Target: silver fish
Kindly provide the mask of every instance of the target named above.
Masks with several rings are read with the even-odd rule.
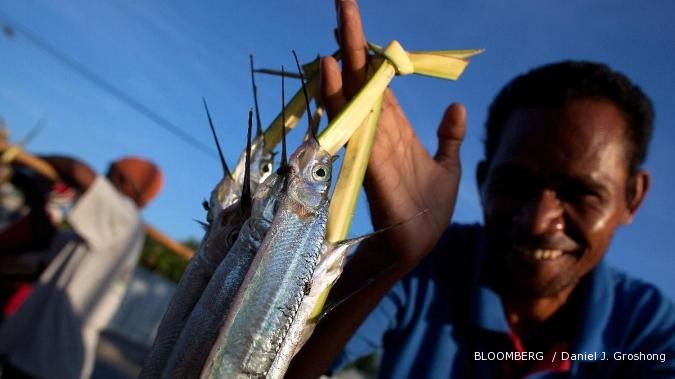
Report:
[[[287,187],[273,221],[232,305],[232,309],[211,352],[202,372],[202,377],[229,378],[263,377],[267,375],[280,350],[306,295],[311,291],[311,281],[320,258],[327,219],[332,157],[319,146],[313,138],[304,143],[291,158],[291,171],[286,183]]]
[[[221,263],[194,308],[178,339],[163,373],[162,377],[183,378],[196,377],[201,370],[219,330],[229,313],[231,304],[272,222],[282,194],[285,189],[286,177],[289,171],[286,157],[285,128],[282,132],[282,162],[278,173],[270,176],[256,189],[253,199],[251,216],[244,224],[235,243]],[[284,87],[282,78],[282,117],[285,121],[284,99]]]
[[[201,373],[201,378],[243,378],[267,376],[284,344],[286,338],[293,325],[293,321],[303,302],[303,298],[311,293],[313,274],[319,262],[327,223],[333,157],[319,146],[312,123],[305,81],[301,78],[307,108],[309,137],[294,153],[286,170],[280,175],[283,185],[279,208],[235,298],[228,315]],[[282,158],[285,162],[285,139],[281,138],[284,145]],[[298,71],[303,75],[295,55]],[[284,70],[282,65],[282,89],[284,77]]]
[[[209,122],[223,163],[224,177],[216,186],[212,192],[208,218],[211,218],[201,243],[178,284],[174,295],[162,319],[152,348],[145,361],[144,366],[140,374],[140,378],[156,378],[160,376],[169,359],[187,319],[218,266],[234,243],[243,223],[250,217],[251,209],[250,188],[244,185],[241,199],[233,194],[233,188],[230,184],[229,173],[225,164],[210,116],[206,107]],[[250,151],[251,139],[251,115],[249,111],[249,122],[247,151]],[[249,174],[243,175],[248,178]]]
[[[177,341],[161,377],[182,378],[197,377],[218,334],[219,329],[228,315],[231,304],[257,252],[264,237],[272,222],[276,206],[283,184],[275,173],[259,186],[253,199],[253,206],[251,216],[243,225],[235,242],[216,270],[199,300],[194,307]]]
[[[264,145],[264,134],[257,134],[254,139],[251,146],[251,185],[252,193],[255,193],[257,186],[273,173],[273,155],[271,152],[267,152]],[[246,165],[246,161],[245,156],[246,152],[242,152],[238,162],[232,175],[236,183],[237,188],[240,188],[243,183],[243,175]]]

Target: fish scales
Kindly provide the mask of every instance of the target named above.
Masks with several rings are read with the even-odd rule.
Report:
[[[223,378],[238,378],[265,377],[276,358],[304,298],[311,289],[313,274],[319,260],[326,228],[332,157],[320,148],[316,140],[312,139],[305,142],[293,155],[287,181],[287,187],[271,226],[248,272],[232,305],[233,309],[222,328],[202,372],[202,377]]]
[[[327,205],[313,218],[299,217],[292,211],[280,209],[277,217],[284,222],[270,228],[266,240],[272,248],[269,254],[263,255],[259,267],[263,268],[255,273],[243,298],[241,309],[237,315],[222,351],[233,352],[216,357],[213,377],[226,378],[264,376],[274,360],[301,304],[309,285],[319,257],[327,216]],[[238,349],[237,346],[248,346],[244,349]],[[310,229],[314,233],[306,233]]]
[[[191,313],[176,343],[169,360],[164,370],[163,377],[184,378],[197,377],[218,334],[218,330],[226,318],[233,299],[272,221],[282,184],[274,173],[261,185],[254,196],[251,217],[243,225],[236,241],[220,264]]]
[[[194,306],[198,301],[202,292],[211,278],[214,272],[234,242],[233,236],[237,234],[244,220],[248,218],[250,209],[241,209],[238,202],[221,211],[209,227],[195,255],[191,260],[186,270],[178,284],[175,292],[158,328],[157,336],[140,375],[141,378],[154,378],[158,377],[166,363]]]
[[[360,239],[346,241],[336,245],[325,242],[322,246],[319,261],[313,274],[311,286],[303,298],[299,309],[296,314],[276,355],[275,361],[266,374],[266,378],[283,378],[286,371],[292,359],[308,339],[314,329],[317,318],[310,318],[325,290],[333,285],[342,272],[343,265],[350,247],[362,240]]]
[[[248,139],[247,148],[244,155],[245,163],[242,167],[242,179],[239,185],[231,176],[223,156],[208,108],[204,99],[204,105],[210,128],[216,144],[223,168],[223,176],[211,192],[208,205],[206,232],[195,255],[191,260],[176,288],[175,292],[158,328],[157,335],[139,376],[141,378],[158,378],[172,358],[172,353],[181,334],[184,326],[194,307],[215,271],[232,246],[242,226],[251,214],[250,192],[242,193],[244,188],[249,189],[249,185],[243,184],[250,171],[250,160],[246,153],[251,151],[251,112],[249,112]]]

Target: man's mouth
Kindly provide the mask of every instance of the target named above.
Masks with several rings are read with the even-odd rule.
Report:
[[[553,260],[561,257],[564,253],[562,249],[540,248],[527,248],[519,246],[513,246],[513,250],[519,253],[526,255],[527,257],[538,261]]]

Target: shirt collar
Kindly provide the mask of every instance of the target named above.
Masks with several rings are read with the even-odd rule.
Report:
[[[603,337],[605,330],[610,318],[614,302],[614,293],[612,283],[612,274],[610,269],[603,259],[598,265],[580,285],[583,292],[582,309],[582,315],[579,320],[579,324],[578,333],[575,339],[572,346],[575,352],[597,352],[606,350],[606,346]]]
[[[510,329],[504,313],[501,299],[495,291],[484,284],[481,279],[481,270],[484,261],[486,249],[486,244],[483,227],[482,231],[480,241],[476,256],[476,261],[473,266],[474,270],[471,283],[470,314],[470,322],[472,326],[491,331],[509,334]]]

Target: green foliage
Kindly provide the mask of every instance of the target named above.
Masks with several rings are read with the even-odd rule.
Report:
[[[178,256],[167,248],[150,237],[146,237],[139,261],[139,265],[168,279],[175,282],[179,281],[188,264],[188,260],[182,257]],[[199,242],[193,240],[189,240],[181,243],[196,251]]]

